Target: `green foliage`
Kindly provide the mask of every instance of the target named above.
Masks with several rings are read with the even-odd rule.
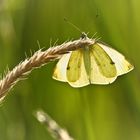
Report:
[[[29,57],[30,55],[30,49],[34,51],[38,49],[37,40],[39,40],[41,47],[46,47],[47,49],[50,45],[50,40],[52,40],[52,45],[58,39],[57,44],[61,44],[68,39],[76,39],[80,37],[80,33],[63,21],[65,17],[85,32],[89,32],[88,36],[90,37],[97,31],[97,36],[101,37],[103,41],[109,44],[114,48],[121,52],[130,59],[135,66],[135,68],[132,72],[117,79],[113,84],[105,86],[93,85],[78,89],[71,88],[67,83],[63,83],[53,80],[51,77],[55,63],[51,63],[40,69],[33,71],[27,80],[18,84],[2,104],[0,110],[0,140],[52,140],[48,132],[37,122],[32,113],[37,109],[41,108],[47,112],[54,120],[69,131],[70,135],[74,137],[77,140],[140,140],[140,93],[139,79],[140,75],[139,71],[140,67],[139,61],[140,59],[139,53],[140,49],[139,45],[140,43],[140,29],[139,8],[140,2],[137,0],[134,1],[122,0],[113,1],[109,0],[70,0],[72,1],[64,0],[55,1],[53,0],[11,0],[10,2],[7,0],[0,1],[0,3],[0,53],[1,57],[0,62],[0,71],[2,74],[7,65],[7,63],[11,70],[15,65],[25,58],[25,51]]]

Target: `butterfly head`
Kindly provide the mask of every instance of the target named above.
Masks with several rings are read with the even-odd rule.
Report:
[[[82,32],[81,35],[80,39],[81,38],[82,39],[86,39],[87,38],[87,34],[84,32]]]

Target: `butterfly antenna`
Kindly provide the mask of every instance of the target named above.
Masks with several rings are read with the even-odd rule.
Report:
[[[79,28],[68,20],[69,19],[64,18],[65,23],[66,22],[73,27],[78,31],[81,33],[81,38],[83,39],[87,37],[87,34],[86,33],[81,31],[80,28]]]
[[[99,16],[99,10],[97,8],[96,18],[100,17]]]
[[[75,25],[69,21],[67,20],[69,19],[64,18],[64,21],[68,23],[68,24],[72,26],[81,33],[83,32]]]

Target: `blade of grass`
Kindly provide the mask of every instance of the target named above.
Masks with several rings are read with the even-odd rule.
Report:
[[[7,74],[5,74],[5,77],[1,80],[0,81],[0,101],[2,101],[7,94],[10,89],[19,81],[23,80],[30,74],[33,69],[39,68],[44,65],[45,65],[49,62],[53,61],[60,58],[62,55],[67,53],[70,51],[71,51],[75,50],[84,46],[91,45],[95,43],[95,39],[83,38],[85,39],[81,39],[73,41],[66,42],[60,45],[54,47],[50,47],[48,50],[44,51],[41,49],[34,53],[30,58],[26,58],[23,62],[21,62],[10,71],[8,70]]]

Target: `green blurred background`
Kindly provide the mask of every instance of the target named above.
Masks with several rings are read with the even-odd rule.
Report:
[[[2,75],[7,66],[11,69],[25,58],[25,51],[29,57],[31,55],[30,50],[34,51],[38,50],[37,40],[39,40],[41,47],[45,47],[47,49],[50,45],[50,40],[52,40],[52,44],[58,39],[57,44],[60,44],[69,39],[77,39],[80,37],[80,33],[72,27],[67,24],[63,19],[65,17],[73,23],[77,25],[82,31],[89,32],[89,38],[96,32],[98,37],[101,37],[101,40],[109,44],[114,48],[121,52],[135,65],[135,69],[128,74],[120,77],[112,84],[107,86],[93,85],[78,89],[74,89],[67,84],[56,81],[51,78],[54,66],[55,66],[56,62],[50,63],[40,69],[35,70],[29,75],[28,79],[17,84],[10,94],[0,106],[0,140],[53,140],[49,133],[44,128],[34,117],[33,113],[36,109],[41,108],[45,111],[63,127],[67,129],[71,135],[77,140],[140,140],[140,63],[140,15],[140,0],[119,0],[115,1],[111,0],[33,0],[0,0],[0,73]]]

